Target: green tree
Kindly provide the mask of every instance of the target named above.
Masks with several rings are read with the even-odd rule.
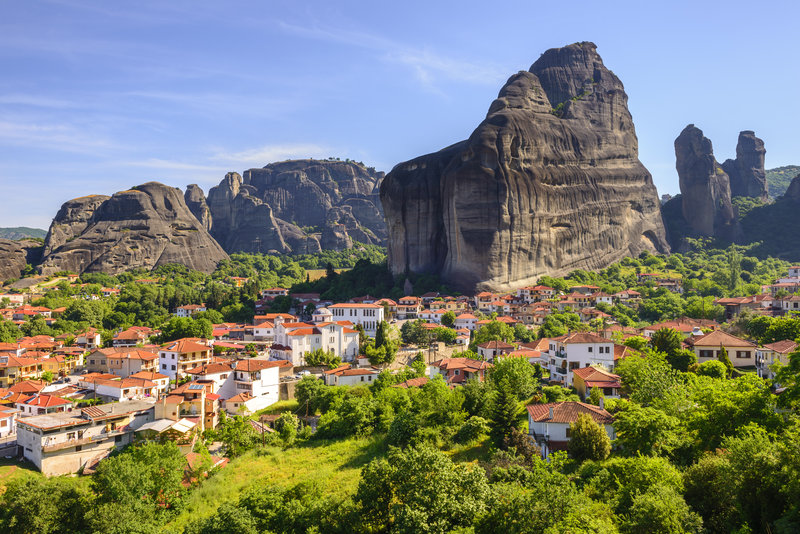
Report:
[[[682,442],[685,431],[677,418],[669,415],[658,409],[650,407],[643,407],[635,403],[629,403],[626,407],[615,414],[614,427],[616,431],[615,445],[621,447],[626,454],[633,455],[637,454],[646,455],[670,455]]]
[[[509,342],[514,340],[515,336],[514,329],[506,323],[494,320],[480,327],[473,335],[472,345],[478,345],[490,341],[496,341],[494,340]]]
[[[374,460],[365,467],[355,497],[363,521],[370,530],[385,532],[424,532],[433,534],[449,532],[460,527],[468,527],[472,522],[473,518],[485,510],[489,493],[489,488],[483,471],[475,466],[464,464],[455,464],[443,453],[429,446],[422,446],[405,450],[391,449],[386,459]]]
[[[527,399],[533,395],[537,390],[539,385],[534,366],[525,357],[504,357],[496,360],[494,365],[490,371],[489,376],[490,381],[495,388],[499,390],[501,384],[506,382],[519,400]]]
[[[726,378],[728,370],[724,363],[718,360],[710,360],[699,364],[697,370],[697,374],[703,376],[720,379]]]
[[[655,484],[642,493],[635,496],[629,512],[625,518],[621,527],[622,532],[636,534],[645,532],[650,533],[679,534],[700,533],[702,529],[702,520],[699,515],[691,510],[682,496],[674,488],[660,484]]]
[[[575,422],[570,425],[570,439],[568,447],[570,456],[579,461],[592,460],[596,461],[603,460],[609,456],[611,446],[610,439],[603,426],[597,423],[587,414],[580,414]]]
[[[290,412],[284,412],[275,422],[275,429],[283,442],[284,446],[289,447],[294,443],[297,433],[299,422],[297,416]]]
[[[497,447],[504,448],[506,439],[509,438],[513,430],[518,428],[520,417],[522,413],[518,397],[507,380],[496,383],[495,388],[497,392],[495,401],[491,414],[491,427],[490,436]]]
[[[45,479],[26,477],[13,480],[8,483],[0,501],[0,530],[7,532],[17,532],[23,534],[69,534],[88,530],[84,516],[87,510],[92,504],[92,497],[85,487],[75,479],[60,477]]]
[[[455,324],[456,314],[452,311],[446,311],[442,316],[441,320],[441,324],[449,328],[453,328]]]
[[[725,365],[726,369],[726,376],[729,377],[732,375],[734,368],[732,363],[728,355],[727,349],[721,346],[718,355],[718,360]]]
[[[305,354],[304,359],[307,366],[326,366],[331,369],[333,369],[341,365],[342,362],[340,357],[336,356],[333,351],[325,351],[321,348],[318,348]]]
[[[186,490],[182,483],[186,460],[176,445],[171,442],[162,443],[149,442],[144,444],[131,447],[122,454],[108,458],[100,463],[92,480],[92,487],[102,502],[120,504],[130,507],[144,506],[158,515],[177,509],[182,505]]]
[[[669,356],[674,354],[681,350],[683,338],[677,330],[664,327],[666,328],[661,328],[653,333],[650,340],[650,345],[655,351],[663,353]]]
[[[602,392],[597,386],[591,388],[590,393],[587,400],[588,403],[599,407],[601,399],[604,399],[604,396]]]
[[[696,355],[693,351],[686,349],[681,349],[673,353],[668,354],[666,359],[669,364],[675,369],[682,372],[687,372],[690,366],[698,362]]]

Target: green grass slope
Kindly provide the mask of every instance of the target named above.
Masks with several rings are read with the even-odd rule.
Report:
[[[800,173],[800,166],[790,165],[766,170],[766,176],[769,196],[774,199],[784,194],[792,179]]]

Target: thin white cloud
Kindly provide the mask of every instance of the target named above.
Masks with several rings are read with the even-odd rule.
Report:
[[[71,101],[43,96],[9,93],[11,94],[0,94],[0,105],[18,105],[36,107],[61,109],[65,109],[78,107],[77,103]]]
[[[102,137],[96,136],[72,125],[67,123],[33,123],[7,120],[0,122],[0,144],[34,147],[45,150],[52,150],[84,154],[96,154],[98,150],[119,148],[116,144]]]
[[[431,50],[412,47],[372,34],[358,31],[319,26],[307,27],[281,21],[277,24],[286,32],[298,36],[357,47],[377,52],[379,59],[386,62],[404,65],[410,68],[416,77],[424,86],[431,87],[442,78],[450,80],[485,85],[495,85],[504,79],[503,71],[498,65],[485,63],[476,63],[442,55]]]

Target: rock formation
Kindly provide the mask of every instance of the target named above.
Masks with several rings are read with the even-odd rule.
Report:
[[[764,164],[766,151],[762,140],[755,136],[754,131],[742,131],[739,135],[736,150],[736,160],[728,159],[722,164],[722,168],[730,178],[731,196],[755,197],[767,202],[769,198]]]
[[[6,239],[0,239],[0,281],[2,281],[14,278],[19,278],[23,272],[26,266],[26,250],[22,248],[18,242]]]
[[[800,202],[800,174],[798,174],[791,182],[789,186],[783,196],[786,199],[790,199],[795,201]]]
[[[211,216],[211,233],[228,252],[242,251],[247,252],[309,253],[327,249],[339,250],[352,247],[353,241],[371,244],[383,244],[387,235],[381,207],[377,194],[377,187],[384,175],[357,163],[328,160],[291,160],[285,162],[269,164],[265,168],[245,170],[243,179],[238,173],[229,173],[219,185],[210,190],[207,201]]]
[[[96,209],[111,197],[104,195],[90,195],[66,201],[59,210],[49,228],[45,241],[44,256],[48,255],[63,245],[79,236],[87,227]]]
[[[46,255],[40,270],[44,275],[60,270],[117,273],[137,267],[150,268],[169,263],[179,263],[200,271],[211,272],[227,255],[188,208],[180,190],[153,181],[129,190],[117,193],[98,204],[81,199],[66,202],[52,223],[45,245]],[[78,213],[76,206],[89,206],[90,215],[86,218]],[[63,236],[67,234],[66,227],[73,235],[62,242]]]
[[[188,208],[192,213],[200,222],[204,229],[210,230],[212,223],[210,210],[207,204],[203,190],[196,184],[189,184],[184,194],[184,199]]]
[[[638,159],[638,143],[622,82],[604,65],[593,43],[579,43],[545,52],[529,70],[512,75],[490,107],[486,117],[468,139],[440,151],[397,165],[386,177],[380,189],[389,235],[389,256],[392,272],[438,273],[445,282],[464,291],[479,288],[502,290],[534,282],[542,275],[560,275],[579,268],[601,268],[627,255],[668,250],[656,191],[649,172]]]
[[[683,216],[687,223],[692,236],[714,236],[729,240],[733,239],[735,231],[735,218],[731,200],[731,194],[729,177],[715,159],[711,141],[705,137],[700,129],[690,123],[675,140],[676,168],[679,176]]]

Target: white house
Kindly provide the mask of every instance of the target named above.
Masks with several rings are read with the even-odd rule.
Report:
[[[756,364],[758,375],[764,378],[773,379],[775,375],[775,364],[788,365],[788,355],[797,350],[799,345],[794,341],[790,340],[784,340],[769,344],[758,348],[756,352]]]
[[[352,368],[347,364],[338,368],[323,372],[323,379],[327,385],[345,385],[350,386],[371,384],[379,376],[380,369],[374,367]]]
[[[567,388],[572,385],[572,373],[574,369],[598,365],[609,370],[613,370],[615,366],[615,361],[624,355],[625,347],[621,346],[617,348],[614,342],[596,334],[584,332],[578,332],[550,339],[548,352],[551,380],[561,380]]]
[[[255,341],[264,341],[269,342],[274,341],[274,323],[268,321],[264,321],[253,326],[253,337]]]
[[[62,413],[41,415],[17,420],[17,442],[25,458],[32,462],[41,472],[48,476],[76,473],[83,467],[108,455],[112,451],[128,444],[133,440],[134,431],[146,423],[154,420],[154,404],[142,401],[134,401],[94,406]]]
[[[611,414],[601,407],[579,402],[566,401],[557,403],[535,404],[527,406],[529,421],[529,434],[541,449],[543,457],[548,457],[551,451],[566,450],[570,439],[570,425],[576,422],[581,414],[587,414],[597,423],[603,426],[610,439],[615,439],[615,432],[612,425],[613,421]]]
[[[279,323],[275,329],[275,342],[271,348],[271,355],[277,359],[288,360],[295,366],[300,366],[305,364],[304,356],[308,353],[320,349],[327,352],[332,352],[343,360],[352,361],[358,356],[359,344],[359,336],[358,331],[354,329],[349,321],[338,321],[313,325],[306,323]]]
[[[374,336],[379,323],[384,320],[384,310],[383,306],[377,304],[355,303],[341,303],[332,305],[328,307],[332,314],[334,321],[348,321],[352,323],[363,327],[367,335]]]
[[[170,342],[162,346],[159,351],[159,372],[170,377],[170,381],[185,375],[187,370],[211,361],[212,350],[209,346],[199,343],[195,340],[190,338],[185,338]]]
[[[312,321],[315,323],[329,322],[333,321],[333,314],[327,307],[322,307],[315,310],[312,315]]]
[[[477,325],[478,319],[475,315],[468,313],[462,313],[456,317],[455,321],[454,326],[456,330],[465,329],[469,330],[471,332],[475,330]]]
[[[16,420],[19,413],[17,409],[6,406],[2,406],[0,409],[0,438],[4,438],[16,434]]]
[[[232,360],[228,363],[217,362],[204,365],[187,371],[196,382],[212,384],[211,393],[219,395],[224,401],[244,394],[246,398],[242,397],[240,402],[245,402],[247,410],[254,412],[275,403],[279,400],[279,374],[280,362],[254,358]],[[233,414],[237,413],[240,406],[236,406]]]
[[[180,306],[176,309],[175,315],[178,317],[190,317],[197,313],[204,312],[208,310],[204,302],[200,304],[192,304]]]

